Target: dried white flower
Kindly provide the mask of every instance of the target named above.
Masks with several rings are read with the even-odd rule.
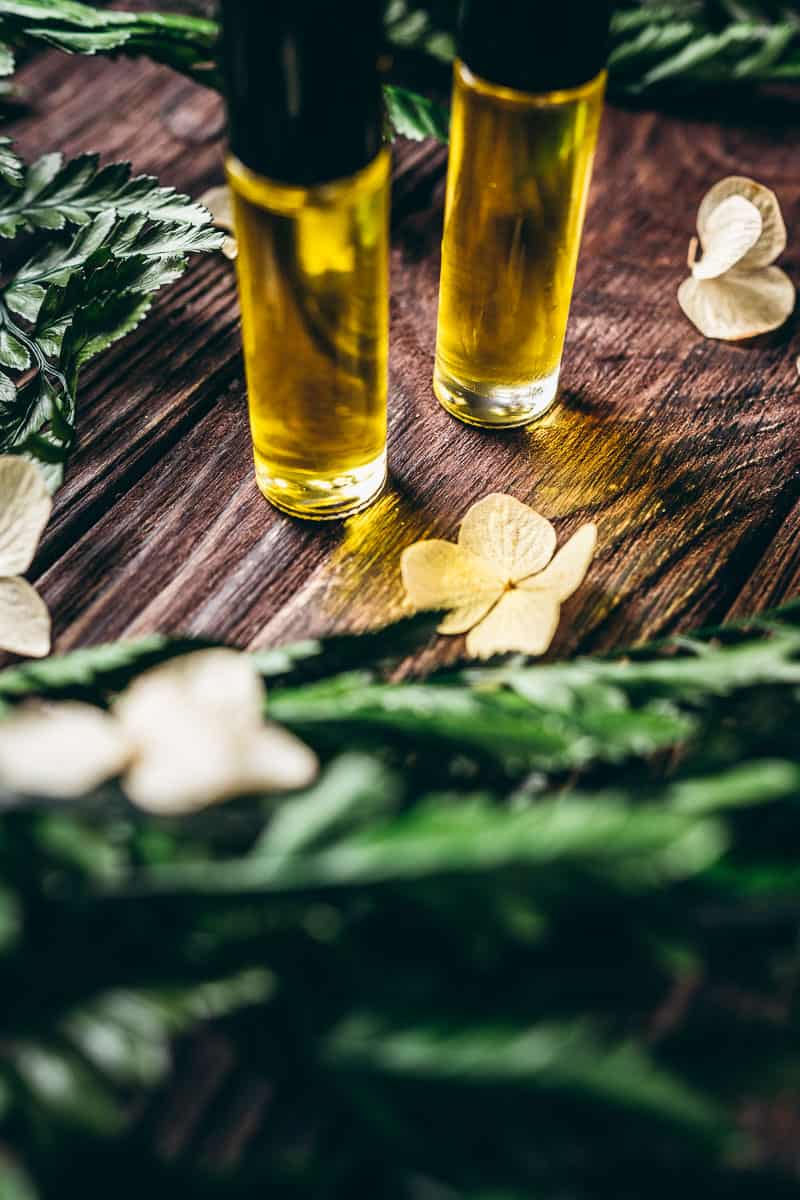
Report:
[[[134,805],[151,812],[170,815],[192,812],[236,795],[296,789],[310,784],[317,772],[317,759],[311,750],[285,729],[263,721],[264,685],[245,655],[228,649],[201,651],[171,660],[140,675],[118,699],[110,714],[86,704],[25,705],[0,724],[0,786],[23,793],[63,798],[78,795],[122,773],[122,787]]]
[[[597,531],[593,523],[582,526],[554,557],[557,536],[549,520],[509,495],[491,494],[471,507],[462,523],[457,544],[435,539],[418,542],[403,551],[401,569],[407,597],[415,609],[452,609],[438,629],[443,634],[467,633],[467,653],[481,659],[512,650],[538,656],[548,649],[558,626],[561,603],[574,593],[584,580],[596,548]]]
[[[42,474],[34,464],[18,456],[0,456],[0,648],[21,655],[40,657],[48,653],[50,646],[50,618],[46,606],[32,586],[20,577],[30,566],[40,538],[49,518],[52,502]]]
[[[782,325],[794,309],[796,296],[794,285],[782,269],[772,265],[787,245],[786,229],[777,198],[772,191],[745,177],[732,176],[717,183],[702,200],[698,215],[698,234],[703,257],[696,259],[697,240],[693,238],[688,262],[693,275],[680,285],[678,297],[682,310],[704,336],[724,340],[741,340],[771,331]]]

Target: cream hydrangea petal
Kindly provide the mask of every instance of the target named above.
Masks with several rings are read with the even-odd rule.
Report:
[[[736,341],[756,336],[780,327],[792,312],[795,304],[795,288],[788,276],[778,267],[768,267],[754,272],[746,272],[735,269],[719,279],[709,280],[686,279],[679,288],[678,297],[680,305],[685,314],[705,337]]]
[[[235,260],[238,255],[238,244],[236,238],[232,236],[227,236],[224,239],[220,248],[223,255],[230,260]]]
[[[208,209],[215,225],[222,229],[233,232],[234,230],[233,203],[231,189],[225,185],[219,185],[208,189],[199,199],[199,203]]]
[[[173,712],[163,730],[149,729],[147,738],[138,742],[137,755],[123,781],[124,790],[133,804],[148,812],[164,815],[178,815],[197,811],[237,794],[239,787],[242,745],[231,730],[200,709],[181,708]]]
[[[118,723],[101,709],[74,701],[50,705],[33,704],[22,707],[0,723],[0,788],[21,794],[67,799],[81,795],[121,773],[130,758],[130,745]]]
[[[735,195],[742,197],[758,208],[762,221],[762,229],[759,238],[738,263],[740,269],[753,270],[770,265],[785,250],[787,243],[787,234],[779,203],[773,191],[744,176],[732,176],[719,181],[705,196],[700,206],[697,225],[701,240],[705,246],[707,233],[714,211],[728,198]]]
[[[118,700],[113,710],[138,752],[122,785],[133,803],[149,812],[176,815],[195,811],[240,794],[303,787],[316,773],[317,765],[314,753],[285,730],[263,724],[264,686],[246,655],[232,650],[214,649],[179,657],[142,674]]]
[[[743,196],[734,194],[724,200],[711,211],[702,237],[703,257],[692,265],[692,273],[696,279],[710,279],[719,277],[739,263],[758,241],[762,231],[762,219],[758,208]]]
[[[416,543],[404,550],[401,559],[401,574],[408,599],[416,609],[455,609],[485,600],[489,604],[503,591],[504,582],[492,565],[463,547],[437,538]]]
[[[493,493],[473,505],[462,522],[458,540],[459,546],[482,558],[494,568],[505,581],[517,581],[543,569],[551,559],[556,545],[556,533],[550,522],[532,509],[509,495]]]
[[[21,578],[0,578],[0,648],[13,653],[30,657],[43,657],[49,652],[51,627],[50,616],[45,603],[31,585]]]
[[[486,600],[468,604],[456,609],[447,615],[437,628],[437,632],[444,635],[454,635],[466,633],[481,621],[488,613],[497,601],[498,597],[492,597]]]
[[[295,789],[311,783],[317,772],[317,759],[312,751],[287,731],[273,725],[238,731],[220,723],[219,718],[198,710],[187,709],[175,714],[163,737],[153,736],[139,748],[139,754],[124,779],[124,789],[132,803],[146,811],[162,815],[188,814],[237,796]]]
[[[597,527],[591,522],[580,527],[572,537],[560,548],[551,562],[545,570],[527,580],[519,582],[518,587],[525,590],[538,591],[544,590],[553,592],[558,600],[563,602],[576,592],[584,581],[595,552],[597,544]]]
[[[198,709],[237,729],[260,727],[265,696],[263,683],[246,655],[234,650],[221,648],[195,652],[174,658],[140,675],[117,701],[113,710],[131,738],[140,743],[146,743],[152,738],[159,740],[173,718],[187,709]]]
[[[25,572],[30,565],[43,530],[50,516],[52,502],[41,471],[32,463],[18,456],[0,456],[0,575],[15,575]]]
[[[557,629],[559,617],[559,604],[555,593],[544,591],[531,591],[514,589],[507,592],[484,620],[467,635],[467,652],[471,657],[486,659],[498,654],[516,652],[532,655],[542,655],[551,643]]]
[[[305,787],[312,783],[318,772],[318,761],[313,751],[289,731],[275,724],[268,723],[249,742],[243,764],[243,771],[248,783],[247,790],[255,792],[268,791],[288,791]]]

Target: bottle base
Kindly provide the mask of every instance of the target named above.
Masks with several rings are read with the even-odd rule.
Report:
[[[384,487],[387,476],[387,464],[385,451],[369,463],[332,477],[324,478],[309,472],[296,471],[279,474],[255,451],[255,478],[262,494],[277,509],[294,517],[317,521],[342,519],[362,510],[375,500]]]
[[[434,391],[441,405],[452,415],[467,424],[484,428],[514,428],[526,425],[539,418],[553,405],[557,396],[560,366],[548,376],[516,386],[467,385],[442,371],[436,366],[433,383]]]

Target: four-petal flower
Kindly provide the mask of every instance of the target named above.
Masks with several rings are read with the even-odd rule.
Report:
[[[400,566],[407,597],[415,609],[451,609],[438,630],[444,634],[467,634],[467,653],[481,659],[512,651],[541,656],[548,648],[557,630],[561,603],[574,593],[584,580],[596,547],[597,533],[594,524],[584,524],[556,554],[556,532],[548,520],[511,496],[494,493],[472,506],[462,522],[457,544],[437,539],[419,542],[404,550]]]

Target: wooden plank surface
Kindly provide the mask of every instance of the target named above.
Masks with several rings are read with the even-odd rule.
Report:
[[[446,150],[434,144],[397,143],[393,206],[389,489],[374,507],[340,526],[303,524],[277,513],[262,500],[253,480],[233,268],[222,256],[197,260],[183,279],[160,296],[147,323],[84,372],[79,397],[79,443],[32,573],[52,611],[57,651],[156,630],[208,635],[246,646],[380,624],[402,613],[398,561],[401,548],[422,536],[453,536],[468,505],[490,490],[507,490],[553,519],[562,538],[589,517],[600,525],[600,551],[587,586],[567,605],[553,654],[602,649],[776,603],[799,590],[800,437],[794,325],[746,349],[703,340],[682,316],[675,298],[700,197],[720,176],[746,173],[777,189],[791,232],[784,266],[800,276],[800,241],[791,242],[800,214],[800,105],[789,97],[694,116],[609,108],[605,117],[566,353],[561,404],[530,430],[494,434],[465,428],[439,409],[431,390]],[[47,53],[20,72],[29,105],[8,126],[26,158],[51,148],[121,158],[196,196],[222,178],[221,112],[218,98],[149,63],[94,61]],[[460,641],[448,638],[425,655],[425,664],[457,654]]]

